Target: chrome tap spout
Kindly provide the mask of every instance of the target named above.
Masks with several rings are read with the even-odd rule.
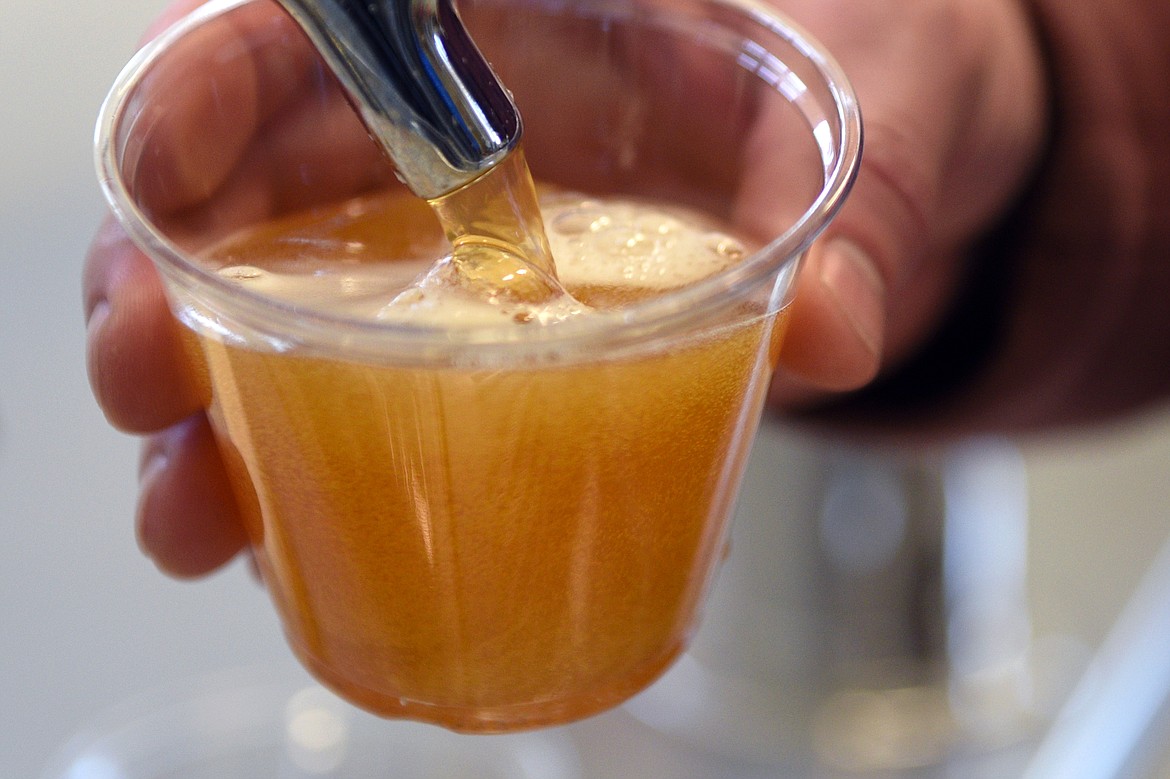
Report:
[[[520,141],[521,121],[513,101],[471,39],[450,0],[278,0],[304,30],[343,85],[369,129],[393,159],[399,178],[418,195],[431,199],[452,191],[492,168]]]

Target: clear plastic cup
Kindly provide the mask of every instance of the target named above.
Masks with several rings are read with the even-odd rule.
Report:
[[[115,213],[164,278],[198,374],[206,376],[209,413],[265,580],[296,656],[326,685],[373,712],[475,732],[504,731],[570,721],[618,704],[656,678],[687,645],[724,548],[729,521],[780,344],[800,258],[838,210],[853,180],[860,152],[860,119],[854,97],[835,64],[815,43],[770,8],[745,0],[563,0],[473,0],[459,6],[469,30],[520,105],[528,161],[537,180],[564,190],[648,201],[701,213],[753,247],[742,263],[605,314],[575,317],[552,326],[504,324],[462,329],[429,322],[364,319],[272,297],[225,278],[207,260],[209,250],[242,231],[265,229],[275,242],[296,243],[311,264],[323,239],[344,259],[306,271],[347,283],[349,269],[395,252],[393,229],[370,241],[345,232],[371,199],[400,185],[306,39],[273,2],[211,2],[146,47],[121,74],[100,116],[97,145],[101,180]],[[339,239],[328,219],[314,240],[287,238],[289,216],[326,213],[346,224]]]

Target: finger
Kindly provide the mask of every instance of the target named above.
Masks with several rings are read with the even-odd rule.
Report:
[[[944,2],[849,4],[817,2],[801,9],[830,50],[837,53],[854,83],[863,109],[866,137],[861,169],[847,203],[826,233],[821,251],[812,255],[800,282],[781,362],[785,368],[772,392],[774,400],[791,399],[816,389],[832,392],[856,388],[909,357],[941,318],[964,269],[966,245],[1007,205],[1027,169],[1040,137],[1038,76],[1020,34],[1025,25],[1002,9],[1009,4]],[[879,14],[866,23],[865,13]]]
[[[245,227],[325,202],[338,202],[362,192],[398,184],[388,159],[371,139],[341,92],[336,89],[322,91],[315,99],[294,100],[264,125],[210,198],[169,218],[158,220],[158,225],[174,243],[197,250]]]
[[[252,3],[201,23],[172,44],[155,59],[128,102],[126,122],[134,129],[120,147],[121,182],[136,205],[169,241],[193,253],[248,225],[323,202],[333,202],[394,180],[391,166],[298,26],[274,3]]]
[[[123,431],[139,433],[162,429],[206,406],[210,396],[188,337],[170,311],[162,283],[150,261],[133,244],[112,218],[108,218],[100,229],[87,256],[83,278],[84,305],[87,324],[87,370],[94,395],[110,423]]]
[[[933,229],[939,207],[939,186],[947,141],[933,128],[919,134],[910,124],[892,130],[902,106],[877,103],[866,114],[866,141],[862,164],[846,205],[831,224],[817,250],[811,253],[798,282],[788,333],[781,359],[783,367],[804,382],[831,393],[854,389],[872,380],[884,365],[898,360],[923,332],[941,306],[958,269],[942,260],[924,263],[932,247],[939,247]],[[917,294],[907,294],[911,284]]]
[[[942,312],[962,264],[940,244],[932,242],[931,220],[938,207],[935,168],[929,160],[895,163],[910,142],[898,137],[882,137],[880,130],[871,134],[866,159],[847,203],[817,248],[811,252],[799,277],[781,362],[793,381],[782,375],[774,388],[774,399],[780,400],[785,390],[810,385],[828,393],[851,390],[870,382],[884,367],[902,360]]]
[[[872,380],[879,370],[884,350],[886,296],[884,279],[864,252],[851,242],[843,239],[813,247],[798,278],[795,296],[789,310],[789,324],[781,355],[785,370],[777,375],[771,390],[773,400],[788,405],[796,404],[827,391],[836,392],[853,389]]]
[[[140,546],[161,570],[180,578],[196,577],[218,569],[246,547],[247,539],[226,473],[206,417],[202,414],[197,414],[148,439],[144,444],[140,474],[140,491],[136,523]]]
[[[308,95],[320,62],[294,21],[270,4],[248,4],[198,26],[176,41],[154,61],[127,103],[135,131],[123,150],[119,165],[138,206],[156,218],[202,202],[215,192],[246,155],[261,125],[294,99]]]

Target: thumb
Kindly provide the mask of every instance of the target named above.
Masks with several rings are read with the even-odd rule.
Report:
[[[870,381],[876,374],[880,365],[885,332],[886,282],[870,255],[850,238],[836,237],[815,246],[806,258],[798,280],[795,298],[789,309],[789,325],[781,356],[781,364],[787,370],[778,375],[772,394],[783,392],[787,397],[776,398],[794,403],[814,390],[841,391],[856,388]]]
[[[798,279],[784,346],[780,356],[781,368],[773,387],[772,399],[789,406],[814,396],[857,389],[872,380],[881,369],[908,354],[945,307],[962,266],[961,253],[942,246],[930,229],[937,206],[941,164],[923,151],[930,146],[915,142],[902,133],[886,132],[880,119],[867,125],[866,147],[860,171],[848,201],[822,240],[810,250]]]
[[[810,251],[797,283],[771,400],[791,406],[831,393],[856,389],[911,357],[942,319],[973,257],[970,250],[981,233],[996,222],[1015,197],[1039,155],[1044,130],[1043,67],[1026,18],[1016,3],[902,3],[892,0],[861,4],[838,0],[790,0],[785,4],[807,21],[850,74],[864,113],[865,137],[861,166],[848,200],[820,243]]]
[[[858,389],[873,380],[880,371],[893,368],[913,354],[944,315],[968,266],[971,234],[943,226],[954,218],[941,207],[945,202],[960,210],[970,206],[947,186],[947,138],[895,130],[885,111],[875,110],[868,121],[862,163],[849,199],[822,239],[810,251],[798,278],[778,371],[772,390],[772,400],[788,407],[828,394]]]

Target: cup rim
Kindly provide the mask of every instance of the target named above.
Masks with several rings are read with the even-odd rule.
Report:
[[[404,321],[375,321],[305,308],[242,287],[205,268],[155,228],[137,205],[119,174],[118,146],[114,142],[129,98],[157,60],[185,35],[253,0],[209,0],[143,46],[120,71],[101,106],[95,131],[94,153],[99,182],[108,205],[131,239],[171,281],[229,307],[234,319],[263,332],[272,332],[271,322],[294,323],[298,338],[268,340],[279,350],[307,343],[338,343],[339,328],[347,333],[343,342],[350,348],[364,341],[376,345],[379,352],[401,349],[422,354],[468,350],[481,360],[485,350],[501,350],[505,354],[537,348],[583,348],[589,352],[643,342],[694,319],[696,315],[738,301],[770,275],[788,272],[791,285],[800,259],[840,209],[855,180],[860,163],[862,144],[861,114],[856,95],[842,68],[823,46],[789,17],[757,0],[702,0],[708,4],[732,10],[785,41],[814,70],[831,99],[839,143],[833,144],[833,132],[825,127],[809,128],[824,167],[824,181],[817,196],[791,225],[740,263],[691,284],[614,311],[573,318],[548,327],[523,328],[507,325],[453,329],[441,325]]]

